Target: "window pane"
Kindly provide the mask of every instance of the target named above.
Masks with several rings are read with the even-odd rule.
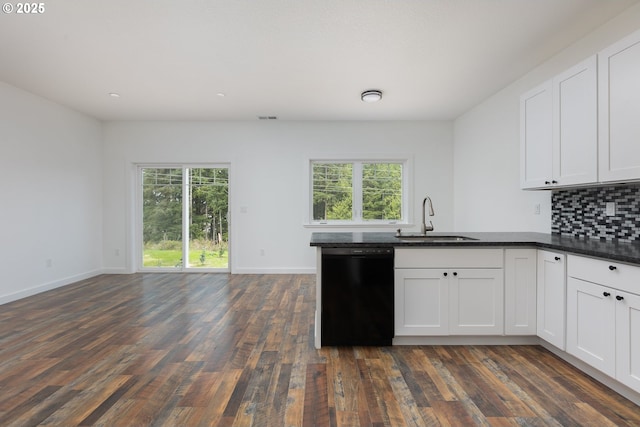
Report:
[[[365,163],[363,166],[362,188],[363,216],[363,220],[400,220],[402,213],[402,165],[398,163]]]
[[[144,168],[142,172],[143,208],[143,267],[182,267],[182,169],[152,168]]]
[[[352,196],[353,168],[351,163],[313,163],[313,220],[352,220]]]
[[[190,209],[188,260],[187,267],[214,268],[228,268],[228,168],[195,168],[189,169]]]

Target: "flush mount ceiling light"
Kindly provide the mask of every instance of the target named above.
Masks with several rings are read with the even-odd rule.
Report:
[[[118,93],[112,92],[108,94],[110,95],[109,96],[112,98],[118,98],[121,96]]]
[[[379,101],[382,97],[382,92],[379,90],[367,90],[361,93],[361,100],[365,102],[375,102]]]

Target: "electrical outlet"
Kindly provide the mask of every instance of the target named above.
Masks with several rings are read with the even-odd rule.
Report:
[[[53,263],[52,259],[47,259],[45,263],[47,268],[51,268]]]
[[[534,207],[534,215],[540,215],[541,206],[540,204],[536,204]]]
[[[616,203],[614,202],[607,202],[606,205],[606,216],[615,216],[616,214]]]

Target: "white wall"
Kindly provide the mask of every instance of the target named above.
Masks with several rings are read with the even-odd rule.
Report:
[[[519,100],[520,94],[550,78],[640,28],[640,5],[633,7],[527,74],[454,121],[454,181],[455,197],[454,206],[456,231],[528,231],[551,232],[551,216],[550,191],[522,191],[519,187]],[[541,215],[534,215],[535,204],[541,204]]]
[[[2,175],[0,182],[0,234],[3,242],[0,246],[0,304],[94,275],[100,272],[102,261],[102,219],[101,126],[99,122],[6,84],[0,81],[0,142],[2,149],[0,164]]]
[[[105,185],[104,259],[107,272],[129,272],[135,270],[133,207],[133,165],[137,163],[178,163],[227,162],[231,164],[231,264],[233,273],[294,272],[313,272],[315,268],[315,250],[309,246],[311,232],[328,230],[303,226],[307,212],[306,188],[309,182],[304,170],[309,158],[327,156],[409,155],[413,157],[413,211],[418,225],[422,198],[429,193],[437,210],[433,221],[437,231],[453,230],[452,122],[250,122],[114,122],[105,124],[105,140],[104,163]]]
[[[2,146],[0,192],[2,196],[0,230],[4,243],[0,248],[0,264],[3,274],[0,284],[0,303],[91,276],[100,272],[130,272],[135,270],[133,207],[133,164],[138,163],[167,162],[178,163],[229,162],[232,170],[232,266],[234,272],[312,272],[315,267],[314,250],[308,246],[311,232],[323,230],[303,226],[307,208],[305,164],[310,157],[324,156],[413,155],[413,229],[417,229],[421,200],[426,193],[432,197],[437,212],[434,221],[437,231],[550,231],[550,194],[546,192],[526,192],[519,189],[519,95],[640,27],[640,5],[632,8],[452,122],[118,122],[105,124],[0,82],[0,139]],[[534,215],[534,205],[541,204],[541,215]]]

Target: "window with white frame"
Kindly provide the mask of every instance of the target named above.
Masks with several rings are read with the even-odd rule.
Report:
[[[407,174],[407,160],[313,160],[310,162],[311,200],[310,218],[312,224],[394,224],[406,222]]]

